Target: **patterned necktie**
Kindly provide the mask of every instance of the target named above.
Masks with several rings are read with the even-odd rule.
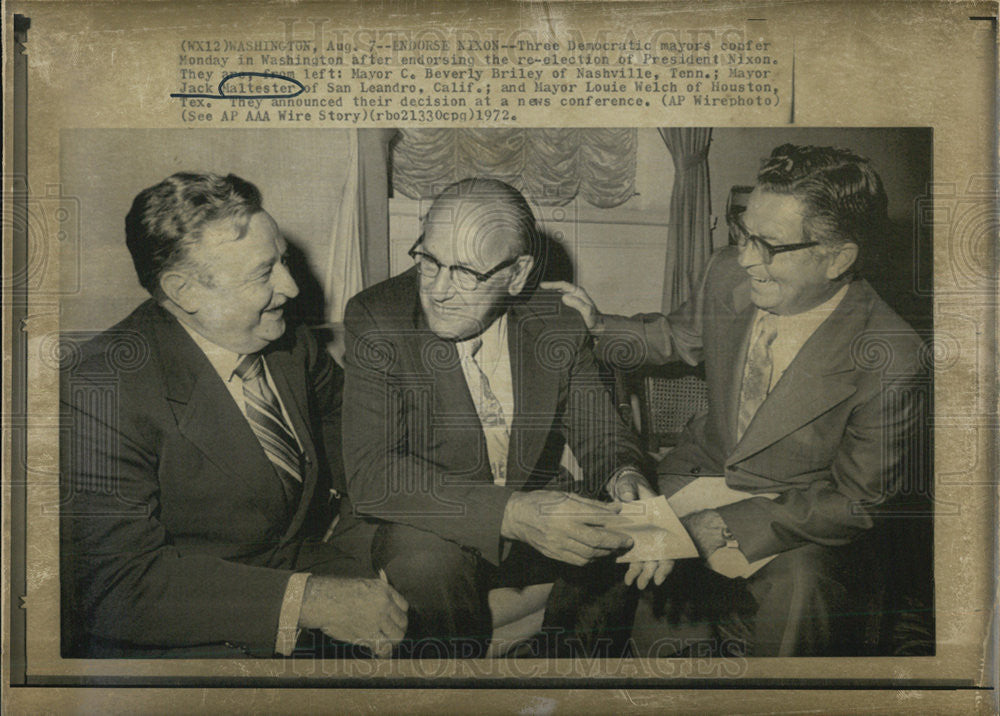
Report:
[[[301,469],[301,454],[295,438],[285,421],[277,398],[267,383],[263,368],[263,363],[259,354],[248,354],[242,359],[234,371],[242,380],[247,420],[270,461],[281,479],[289,504],[295,505],[300,494],[303,480]]]
[[[765,312],[758,322],[757,333],[748,353],[740,396],[738,416],[738,439],[742,439],[747,428],[769,392],[773,366],[771,351],[771,347],[777,335],[777,320],[774,314]]]
[[[500,401],[493,392],[488,379],[475,357],[482,346],[482,339],[476,338],[468,344],[468,351],[462,358],[467,364],[466,375],[472,397],[483,428],[487,444],[488,456],[495,484],[504,485],[506,480],[507,453],[509,442],[509,432]]]

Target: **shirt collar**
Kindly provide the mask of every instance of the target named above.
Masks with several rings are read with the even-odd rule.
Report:
[[[785,327],[800,329],[809,326],[818,327],[839,305],[848,291],[850,284],[845,284],[830,298],[820,305],[801,313],[786,315],[775,315],[780,332]],[[765,311],[758,308],[757,317],[758,322]]]
[[[218,375],[226,382],[230,381],[242,355],[234,352],[215,344],[182,321],[178,321],[184,328],[204,354]]]
[[[480,334],[472,338],[456,342],[456,349],[461,357],[470,357],[477,341],[481,341],[481,347],[476,355],[477,361],[481,361],[485,357],[496,358],[500,353],[501,347],[506,335],[506,325],[507,317],[505,312]]]

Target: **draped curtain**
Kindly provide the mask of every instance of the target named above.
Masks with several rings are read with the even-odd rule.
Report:
[[[675,169],[675,176],[670,205],[670,217],[668,231],[668,256],[665,269],[662,309],[665,314],[683,304],[693,293],[694,285],[708,261],[712,250],[711,227],[711,210],[708,163],[708,153],[712,132],[711,128],[659,128],[659,132],[672,156]]]
[[[636,130],[628,128],[552,128],[544,129],[496,128],[457,129],[401,129],[401,136],[392,153],[392,183],[395,190],[412,199],[430,199],[453,182],[473,176],[487,176],[508,182],[539,205],[555,206],[564,205],[578,196],[594,206],[605,208],[620,205],[635,194]]]
[[[341,323],[347,300],[364,288],[389,277],[388,204],[388,146],[397,130],[368,129],[363,130],[350,130],[350,143],[347,161],[347,173],[339,193],[338,209],[335,216],[323,286],[327,302],[327,320],[332,323]]]

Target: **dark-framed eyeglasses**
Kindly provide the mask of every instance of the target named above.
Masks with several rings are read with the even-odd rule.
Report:
[[[479,272],[467,267],[457,265],[445,266],[433,256],[419,249],[424,237],[422,237],[409,249],[408,254],[414,262],[420,275],[429,279],[435,279],[443,267],[449,270],[449,280],[464,290],[473,291],[500,271],[516,263],[520,257],[516,256],[501,262],[485,273]]]
[[[799,250],[819,245],[818,241],[812,241],[788,244],[772,244],[760,236],[752,234],[745,228],[740,217],[736,216],[730,222],[738,248],[744,250],[751,244],[757,249],[763,263],[770,264],[776,254]]]

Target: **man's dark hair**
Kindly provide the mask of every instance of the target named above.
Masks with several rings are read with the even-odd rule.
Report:
[[[262,196],[256,186],[232,174],[224,177],[216,174],[183,172],[174,174],[156,185],[145,189],[137,195],[125,220],[126,241],[140,284],[155,297],[160,293],[159,280],[165,270],[180,265],[186,260],[189,247],[198,241],[206,224],[222,219],[234,219],[242,233],[252,215],[262,210]]]
[[[769,158],[765,159],[758,174],[758,187],[770,192],[792,195],[803,203],[805,210],[803,225],[804,240],[814,240],[827,245],[852,242],[859,246],[859,257],[873,254],[885,239],[888,227],[887,198],[881,179],[868,160],[845,149],[785,144],[774,149]]]

